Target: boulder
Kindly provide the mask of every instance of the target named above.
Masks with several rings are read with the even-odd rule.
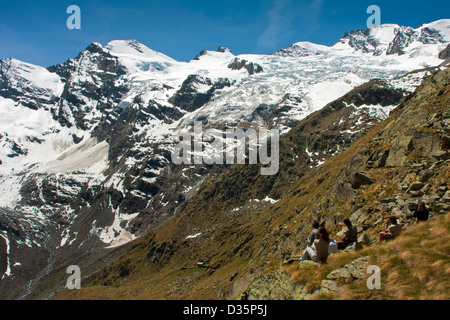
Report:
[[[365,233],[363,233],[358,239],[358,243],[360,243],[364,245],[370,245],[372,242],[369,236]]]
[[[349,182],[355,190],[359,188],[363,185],[369,185],[374,183],[375,181],[368,173],[359,171],[354,173],[350,176]]]
[[[352,185],[348,183],[337,183],[335,187],[335,191],[336,197],[339,201],[345,202],[347,203],[355,201],[355,197],[354,193],[352,189]]]
[[[324,279],[324,280],[321,281],[320,293],[337,293],[340,291],[340,287],[338,285],[336,281]]]
[[[425,183],[431,178],[435,175],[431,170],[424,170],[421,175],[420,180],[420,182]]]
[[[361,225],[365,223],[369,218],[369,217],[363,209],[359,209],[352,214],[350,220],[353,221],[354,224],[359,224]]]
[[[438,201],[440,201],[438,200],[442,198],[440,197],[436,194],[431,194],[429,197],[431,203],[433,203]]]
[[[355,252],[363,249],[362,244],[358,242],[356,242],[348,246],[344,249],[344,252]]]
[[[284,273],[280,271],[274,271],[258,279],[251,284],[244,294],[248,300],[288,300],[292,299],[292,288],[289,276]]]
[[[431,155],[432,157],[438,160],[442,160],[449,159],[450,157],[450,153],[446,151],[442,150],[436,150],[431,153]]]
[[[369,256],[365,256],[357,259],[348,264],[344,265],[344,266],[338,269],[333,270],[332,272],[327,275],[326,280],[345,280],[362,279],[366,277],[366,267],[369,260]]]
[[[399,218],[406,215],[406,212],[403,210],[397,207],[395,208],[391,211],[391,213],[392,215],[398,218]]]
[[[411,191],[418,191],[422,189],[425,185],[424,183],[419,181],[416,181],[412,183],[409,187],[408,192]]]
[[[389,152],[389,155],[386,161],[385,166],[388,167],[396,167],[401,166],[405,163],[406,159],[406,155],[407,151],[411,148],[412,138],[413,137],[404,136],[400,136],[402,137],[396,138],[393,142],[393,144]]]

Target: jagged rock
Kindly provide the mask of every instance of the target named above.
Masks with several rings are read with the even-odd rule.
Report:
[[[350,270],[345,266],[344,267],[334,270],[330,273],[327,275],[326,279],[330,279],[334,280],[339,279],[343,279],[352,278],[352,275]]]
[[[405,199],[401,196],[398,198],[396,198],[396,204],[400,207],[404,207],[406,204]]]
[[[402,30],[398,30],[400,31],[396,33],[396,35],[394,39],[390,44],[388,49],[386,53],[386,55],[390,55],[395,54],[401,55],[405,54],[405,50],[404,49],[409,46],[409,44],[417,38],[417,37],[416,33],[414,29],[410,27],[407,27]]]
[[[242,68],[246,69],[250,76],[251,75],[263,72],[263,68],[259,65],[255,63],[244,60],[239,58],[235,58],[228,66],[231,70],[241,70]]]
[[[394,198],[384,198],[379,201],[383,204],[395,204],[396,199]]]
[[[412,173],[408,173],[404,179],[403,179],[402,183],[406,184],[410,185],[409,184],[412,180],[414,178],[414,174]]]
[[[424,196],[425,193],[423,191],[419,190],[420,191],[409,191],[409,194],[414,198],[418,198]]]
[[[431,202],[435,202],[439,200],[441,197],[436,194],[433,194],[429,196],[429,198]]]
[[[382,156],[378,159],[376,163],[376,167],[380,168],[385,166],[386,165],[386,161],[389,155],[389,152],[388,151],[384,151],[382,154]]]

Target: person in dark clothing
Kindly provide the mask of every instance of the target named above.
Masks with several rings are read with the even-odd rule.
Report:
[[[418,203],[413,213],[413,218],[417,218],[417,222],[424,222],[428,220],[429,216],[429,211],[423,203]]]
[[[337,241],[338,249],[344,249],[349,245],[354,243],[357,242],[357,238],[358,234],[357,229],[356,227],[352,225],[351,221],[347,218],[343,220],[343,224],[348,228],[343,238],[339,241]]]
[[[307,239],[307,246],[310,247],[313,245],[315,240],[318,239],[318,230],[320,226],[320,222],[318,220],[314,220],[312,225],[314,229],[311,232],[308,238]]]

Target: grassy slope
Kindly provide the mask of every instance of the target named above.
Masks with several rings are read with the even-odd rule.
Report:
[[[410,299],[434,299],[446,300],[450,299],[450,212],[444,216],[438,216],[435,220],[417,225],[404,232],[399,238],[392,241],[377,243],[360,251],[351,253],[341,253],[330,256],[328,264],[320,266],[313,265],[298,269],[298,265],[294,264],[282,267],[283,271],[289,274],[294,285],[306,285],[307,291],[311,293],[319,289],[321,281],[332,271],[360,257],[370,256],[369,265],[379,266],[381,270],[381,290],[368,290],[365,279],[344,284],[339,294],[317,295],[313,299],[327,298],[348,300],[385,299],[405,300]]]

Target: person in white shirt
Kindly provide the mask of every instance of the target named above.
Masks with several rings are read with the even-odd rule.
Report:
[[[393,239],[397,237],[401,234],[402,230],[402,226],[398,223],[396,217],[392,216],[390,217],[389,217],[385,225],[385,228],[383,232],[380,232],[379,237],[380,241],[389,240]]]

